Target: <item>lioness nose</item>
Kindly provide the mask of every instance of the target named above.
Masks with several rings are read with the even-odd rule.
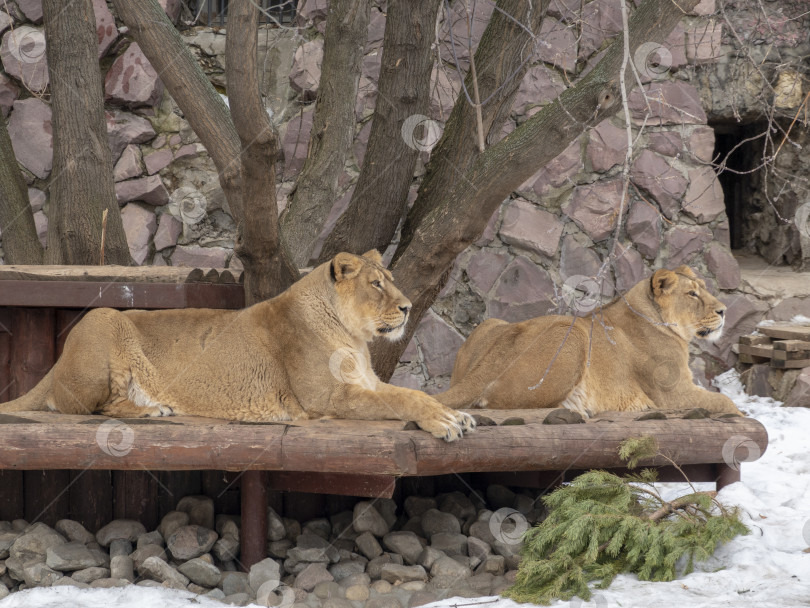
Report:
[[[411,307],[409,306],[399,306],[399,310],[405,315],[407,316]]]
[[[725,313],[726,309],[724,308],[722,309],[720,309],[716,310],[716,313],[721,317],[723,317]]]

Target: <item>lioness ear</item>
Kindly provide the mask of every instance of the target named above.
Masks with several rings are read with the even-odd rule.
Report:
[[[377,264],[382,265],[382,257],[378,250],[374,249],[368,251],[361,256],[362,257],[371,261]]]
[[[654,296],[658,297],[672,292],[677,284],[678,281],[676,272],[664,269],[658,269],[653,275],[651,279],[651,288]]]
[[[676,268],[674,272],[680,274],[684,275],[692,279],[697,279],[697,275],[694,272],[688,265],[682,265]]]
[[[362,263],[356,255],[343,252],[336,255],[331,262],[331,274],[336,283],[343,280],[352,278],[359,273]]]

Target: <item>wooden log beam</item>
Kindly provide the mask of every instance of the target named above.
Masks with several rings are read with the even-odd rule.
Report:
[[[123,309],[140,309],[209,308],[238,309],[244,306],[243,286],[237,284],[183,283],[153,283],[78,281],[45,281],[5,280],[0,283],[0,306],[66,308],[89,308],[107,307]]]
[[[656,438],[661,452],[679,464],[723,463],[725,458],[741,461],[763,454],[767,447],[767,431],[758,421],[748,418],[687,420],[679,419],[635,421],[624,416],[584,424],[546,425],[535,422],[519,426],[487,426],[457,442],[445,443],[422,431],[402,431],[398,423],[330,420],[314,421],[298,426],[279,424],[237,424],[211,419],[176,417],[154,421],[124,420],[119,427],[100,416],[68,416],[44,413],[2,417],[0,427],[0,469],[41,469],[64,468],[178,470],[216,469],[234,471],[254,470],[291,471],[369,475],[407,476],[490,471],[533,471],[624,467],[618,456],[619,444],[627,438],[650,435]],[[658,457],[640,466],[663,466],[671,464],[666,458]],[[730,455],[728,446],[733,439],[740,453]]]
[[[267,520],[267,489],[264,471],[246,471],[241,478],[241,550],[240,565],[244,571],[249,571],[251,566],[266,558]]]

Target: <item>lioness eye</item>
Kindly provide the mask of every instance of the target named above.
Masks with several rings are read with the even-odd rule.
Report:
[[[371,283],[374,287],[382,289],[382,285],[380,281],[379,280],[375,280]]]
[[[698,293],[694,291],[690,291],[689,290],[688,295],[695,297],[698,297]]]

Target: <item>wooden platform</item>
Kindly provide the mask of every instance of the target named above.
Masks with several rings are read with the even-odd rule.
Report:
[[[447,443],[397,421],[314,420],[291,423],[242,423],[195,417],[114,420],[101,416],[73,416],[40,412],[0,415],[0,469],[31,470],[67,469],[136,470],[185,470],[268,471],[288,473],[286,488],[306,491],[312,474],[335,476],[330,493],[379,496],[391,494],[379,489],[397,478],[471,472],[560,471],[569,469],[618,468],[625,466],[618,456],[619,443],[628,438],[648,435],[656,438],[661,452],[680,465],[721,464],[735,456],[728,443],[741,436],[753,442],[761,455],[767,447],[767,434],[762,424],[751,418],[635,420],[640,414],[604,414],[583,424],[543,425],[547,410],[475,411],[476,415],[500,424],[485,426],[455,442]],[[369,486],[366,492],[349,481],[365,477],[382,482]],[[671,460],[659,457],[642,465],[668,466]],[[743,462],[749,455],[745,448],[735,458]],[[351,476],[342,488],[341,476]]]

